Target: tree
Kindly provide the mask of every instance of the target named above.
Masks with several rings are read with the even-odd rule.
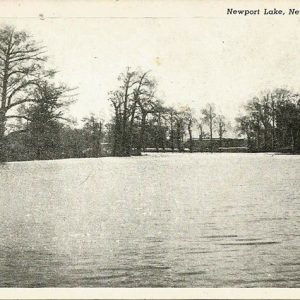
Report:
[[[185,116],[183,111],[181,110],[177,110],[179,111],[175,111],[175,130],[177,146],[179,152],[183,152],[184,150],[183,139],[185,131]]]
[[[253,140],[252,123],[250,118],[248,117],[250,116],[240,116],[242,117],[237,117],[235,120],[237,124],[236,127],[236,132],[237,132],[239,136],[246,136],[247,140],[247,144],[249,149],[252,150],[254,149]]]
[[[213,148],[212,139],[213,141],[213,131],[215,124],[216,113],[215,112],[215,108],[213,104],[208,104],[205,106],[207,107],[202,110],[203,118],[204,122],[208,125],[210,134],[210,142],[211,152]]]
[[[196,120],[197,127],[199,131],[199,141],[202,141],[205,135],[204,128],[204,123],[205,125],[203,118],[198,118],[200,119]]]
[[[186,106],[181,109],[182,111],[185,127],[187,128],[188,134],[189,144],[189,148],[190,152],[193,152],[194,145],[193,144],[193,135],[192,133],[194,124],[196,123],[196,119],[194,118],[193,113],[190,107]]]
[[[113,133],[112,136],[112,154],[113,156],[117,156],[122,154],[122,149],[121,145],[122,139],[122,105],[123,100],[122,97],[122,93],[119,91],[111,91],[110,94],[109,100],[114,109],[114,116],[112,120],[110,128]]]
[[[26,146],[30,154],[29,159],[50,159],[59,158],[61,154],[61,150],[60,133],[62,125],[60,123],[61,120],[69,121],[63,117],[63,111],[71,102],[71,100],[66,100],[64,96],[66,91],[68,90],[64,85],[56,86],[45,81],[46,82],[40,82],[33,92],[31,96],[35,101],[17,115],[7,115],[7,119],[12,118],[21,118],[26,120],[26,125],[23,127],[26,132]]]
[[[216,117],[217,129],[218,127],[219,142],[219,146],[222,147],[223,141],[223,136],[226,131],[229,124],[227,123],[224,115],[219,115]]]
[[[109,93],[109,99],[114,109],[113,125],[114,129],[113,156],[127,156],[131,155],[135,130],[139,120],[140,128],[136,144],[137,144],[137,151],[139,154],[144,147],[144,139],[147,117],[150,112],[152,112],[154,103],[155,81],[149,77],[149,72],[144,72],[140,70],[132,71],[128,67],[126,72],[121,74],[118,78],[121,84],[118,89]]]
[[[156,105],[154,97],[155,95],[155,88],[156,84],[154,80],[149,78],[146,72],[140,75],[138,87],[134,90],[134,99],[139,107],[140,117],[141,122],[140,123],[140,132],[139,139],[137,145],[137,153],[141,155],[141,151],[145,149],[144,140],[146,126],[147,118],[148,114],[155,112],[154,108]]]
[[[36,99],[32,98],[33,90],[41,80],[52,77],[54,74],[53,70],[47,71],[44,69],[43,64],[47,59],[44,55],[44,48],[40,46],[26,33],[22,31],[16,31],[13,27],[5,26],[0,29],[0,102],[0,159],[4,160],[5,145],[4,140],[6,128],[7,112],[12,110],[22,104],[36,101]]]
[[[89,145],[88,149],[90,153],[90,156],[94,157],[98,157],[102,155],[102,149],[101,145],[103,138],[104,135],[103,130],[103,122],[100,118],[96,118],[94,114],[91,114],[89,117],[83,118],[84,125],[83,128],[83,132],[86,138],[86,145]]]
[[[167,140],[167,133],[168,129],[167,126],[168,114],[168,110],[165,106],[164,108],[162,101],[156,101],[153,111],[152,115],[153,119],[154,137],[154,142],[157,153],[159,150],[159,148],[162,148],[164,152],[165,151]]]
[[[75,125],[76,124],[68,123],[63,126],[61,126],[60,131],[60,136],[61,150],[60,157],[63,158],[80,158],[85,156],[85,152],[87,144],[86,139],[84,132],[82,128],[77,128],[71,125]]]
[[[109,93],[109,100],[114,108],[115,115],[113,120],[114,124],[114,138],[113,155],[118,156],[128,156],[131,154],[132,128],[134,124],[135,115],[136,111],[136,103],[133,99],[134,93],[134,87],[137,83],[136,78],[136,72],[129,69],[131,68],[127,68],[125,73],[121,73],[118,78],[120,85],[118,89]]]
[[[177,113],[175,109],[172,107],[168,107],[166,110],[167,114],[167,118],[169,127],[169,134],[170,146],[173,153],[175,149],[175,131],[174,127],[175,121],[175,117]]]

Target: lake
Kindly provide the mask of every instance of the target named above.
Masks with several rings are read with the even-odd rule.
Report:
[[[76,159],[49,161],[15,162],[0,166],[0,287],[300,287],[300,215],[299,211],[300,195],[300,156],[284,155],[236,153],[170,153],[166,154],[151,154],[140,157]]]

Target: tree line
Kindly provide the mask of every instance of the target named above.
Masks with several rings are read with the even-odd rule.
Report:
[[[245,106],[245,114],[244,114],[236,119],[238,132],[246,136],[248,146],[250,150],[259,152],[264,151],[284,151],[299,152],[300,148],[300,95],[287,89],[276,89],[271,92],[265,92],[249,101]]]
[[[139,155],[148,148],[154,151],[197,151],[195,144],[195,136],[199,142],[207,138],[212,142],[217,137],[221,148],[225,133],[232,128],[224,115],[218,114],[213,104],[207,104],[198,115],[188,106],[177,108],[165,105],[157,95],[158,84],[149,71],[128,68],[118,76],[118,88],[108,93],[108,100],[112,109],[112,118],[107,122],[92,114],[83,119],[80,126],[66,116],[67,109],[75,101],[76,95],[73,89],[63,84],[57,84],[55,79],[56,71],[46,67],[47,62],[46,49],[37,42],[27,33],[8,26],[2,26],[0,32],[0,160],[19,160],[52,159],[76,157],[97,157],[105,155],[122,156]],[[299,150],[299,115],[299,95],[283,89],[276,90],[254,98],[245,106],[245,114],[236,119],[236,132],[246,137],[250,151],[274,151],[282,149]]]
[[[119,84],[119,88],[110,92],[109,100],[113,108],[114,114],[110,124],[112,132],[111,140],[112,148],[112,154],[116,156],[128,156],[132,154],[139,154],[147,148],[164,151],[168,149],[173,152],[176,151],[183,152],[187,147],[190,152],[195,151],[194,144],[194,139],[195,133],[200,141],[208,137],[212,140],[216,130],[221,144],[224,134],[229,127],[229,123],[223,115],[217,115],[214,104],[208,104],[201,112],[200,116],[196,116],[192,109],[188,106],[183,106],[178,109],[165,105],[156,95],[157,82],[151,76],[149,72],[144,72],[141,70],[132,70],[129,68],[118,77]],[[208,125],[209,133],[204,131]]]

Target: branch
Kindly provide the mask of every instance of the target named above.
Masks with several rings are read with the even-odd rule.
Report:
[[[30,75],[28,71],[26,70],[14,70],[16,71],[12,71],[8,73],[8,77],[10,77],[15,74],[17,74]]]
[[[13,118],[20,118],[25,119],[29,121],[32,121],[32,119],[28,118],[30,117],[19,115],[10,115],[5,117],[6,119]]]
[[[59,116],[54,116],[53,120],[54,119],[56,119],[65,120],[63,121],[71,122],[71,119],[70,118],[66,118],[58,115]]]
[[[46,49],[45,45],[44,47],[37,48],[33,48],[26,50],[21,50],[13,51],[9,54],[11,55],[24,54],[32,53],[41,52],[41,50]],[[45,52],[47,51],[42,51]],[[32,44],[31,46],[33,46]]]
[[[9,107],[8,105],[6,109],[8,110],[15,106],[19,105],[20,104],[31,102],[35,102],[38,100],[30,98],[25,98],[27,99],[20,100],[16,102],[9,105]]]
[[[10,61],[12,63],[21,61],[26,60],[33,60],[46,61],[47,58],[43,57],[39,57],[47,51],[39,51],[41,52],[34,53],[31,55],[26,55],[21,56],[21,55],[13,57],[12,58]]]
[[[14,104],[11,104],[12,97],[18,92],[24,88],[30,85],[35,85],[39,86],[38,82],[36,81],[31,80],[29,81],[28,81],[22,84],[13,90],[8,97],[8,99],[7,106],[9,107]]]

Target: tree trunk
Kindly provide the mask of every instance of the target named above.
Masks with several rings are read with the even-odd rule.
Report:
[[[249,132],[246,133],[247,137],[247,145],[248,151],[251,150],[252,152],[252,145],[250,136]]]
[[[155,136],[156,143],[155,143],[156,145],[156,152],[159,152],[159,148],[163,145],[161,145],[162,143],[161,122],[161,117],[160,113],[158,113],[158,117],[156,131],[156,135],[155,133],[156,137]]]
[[[136,107],[136,103],[134,103],[134,105],[132,109],[131,117],[130,122],[128,138],[129,139],[129,143],[128,147],[129,155],[131,155],[133,144],[133,130],[134,122]]]
[[[199,138],[200,141],[204,140],[203,139],[203,130],[202,126],[198,129],[200,129]]]
[[[174,131],[172,128],[171,133],[171,150],[173,153],[175,149],[174,138]]]
[[[159,153],[159,138],[160,140],[159,133],[159,127],[158,122],[155,126],[155,124],[153,125],[154,131],[154,145],[157,153],[158,151]]]
[[[182,152],[181,137],[181,127],[179,123],[175,126],[177,126],[176,139],[177,137],[177,144],[178,152]]]
[[[189,139],[189,147],[190,145],[189,149],[190,147],[190,152],[193,152],[193,146],[192,133],[191,124],[188,125]]]
[[[258,152],[260,149],[260,131],[258,128],[256,131],[256,148]]]
[[[271,145],[272,151],[274,151],[275,145],[275,138],[276,140],[275,133],[275,117],[274,108],[274,104],[272,104],[272,129],[271,133],[272,135],[271,139],[272,137]]]
[[[5,118],[6,112],[7,91],[8,73],[9,64],[8,62],[8,58],[6,57],[4,64],[3,76],[1,82],[2,88],[0,108],[0,163],[2,160],[2,162],[6,160],[5,137],[4,138],[6,126],[5,122],[6,122]]]
[[[223,145],[223,139],[222,134],[220,131],[219,142],[219,147],[222,147]]]
[[[293,135],[293,130],[291,127],[291,151],[294,152],[295,144],[294,133]]]
[[[113,144],[112,153],[113,156],[116,156],[117,152],[117,122],[116,122],[114,130]]]
[[[146,113],[142,113],[141,127],[140,131],[140,135],[138,143],[138,152],[139,156],[144,148],[144,138],[146,122],[146,118],[147,114]]]
[[[209,123],[210,131],[210,149],[212,153],[213,151],[213,121],[211,117],[210,120],[210,125]]]
[[[115,124],[114,133],[113,142],[113,146],[112,153],[113,151],[113,156],[117,156],[121,154],[121,147],[120,142],[122,142],[121,139],[121,121],[120,115],[118,111],[116,111],[115,118]]]
[[[121,132],[122,136],[121,141],[121,156],[129,156],[130,154],[130,150],[129,152],[128,146],[130,143],[130,141],[128,141],[127,122],[128,103],[128,93],[129,85],[128,87],[129,82],[126,83],[125,91],[123,109],[122,127]]]
[[[267,136],[267,131],[266,127],[264,127],[262,135],[263,135],[263,150],[266,151],[268,147],[267,144],[267,139],[266,134]]]
[[[156,152],[159,152],[159,146],[157,136],[155,139],[155,146]]]
[[[5,112],[1,110],[0,111],[0,162],[4,162],[6,159],[5,142],[4,136],[5,132]]]
[[[173,153],[174,151],[174,147],[175,149],[174,142],[174,136],[173,121],[171,116],[170,127],[170,133],[171,145],[171,149]]]
[[[101,157],[102,155],[102,148],[101,144],[102,140],[101,142],[102,134],[102,122],[99,122],[99,129],[97,133],[97,157]]]
[[[166,131],[165,130],[161,133],[163,134],[162,139],[162,146],[163,152],[165,152],[166,138]]]

